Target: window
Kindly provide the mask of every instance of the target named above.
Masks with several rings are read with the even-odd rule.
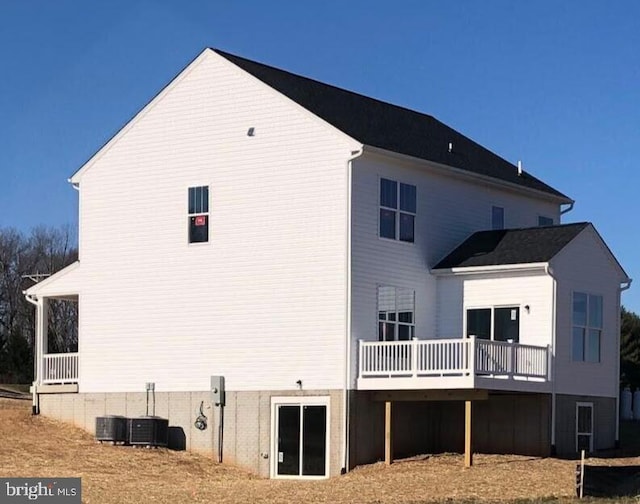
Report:
[[[208,242],[209,238],[209,190],[208,185],[188,188],[188,209],[189,243],[199,243]]]
[[[580,452],[583,449],[589,452],[593,452],[593,403],[577,402],[576,405],[576,451]]]
[[[546,226],[553,226],[554,222],[553,218],[548,217],[544,216],[538,216],[538,225],[539,227]]]
[[[497,206],[492,206],[491,221],[491,229],[495,230],[504,229],[504,208]]]
[[[379,233],[380,237],[403,241],[413,243],[414,239],[416,206],[416,186],[397,182],[388,179],[380,178],[380,202]]]
[[[573,361],[594,362],[600,362],[601,354],[601,340],[603,324],[603,300],[602,296],[577,292],[573,292],[573,328],[572,333]]]
[[[519,342],[519,307],[496,307],[494,308],[488,308],[468,309],[466,313],[466,337],[473,336],[480,339]]]
[[[378,317],[379,341],[411,340],[414,336],[415,328],[415,294],[413,290],[404,288],[398,288],[387,286],[380,286],[378,289]]]

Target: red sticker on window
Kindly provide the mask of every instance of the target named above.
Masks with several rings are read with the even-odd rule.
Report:
[[[204,216],[196,216],[195,219],[195,225],[198,226],[204,226],[206,223],[206,217]]]

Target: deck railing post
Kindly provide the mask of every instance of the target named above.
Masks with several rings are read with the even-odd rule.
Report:
[[[469,338],[469,348],[468,352],[469,356],[469,372],[470,376],[475,377],[476,371],[476,337],[472,335]]]
[[[412,371],[413,377],[417,377],[418,371],[418,339],[414,337],[412,338],[411,353],[411,361]]]
[[[363,356],[364,352],[363,343],[364,339],[359,339],[358,342],[358,376],[362,378],[363,372]]]
[[[510,351],[509,351],[508,374],[509,379],[513,379],[513,377],[516,372],[516,346],[513,340],[508,340]]]

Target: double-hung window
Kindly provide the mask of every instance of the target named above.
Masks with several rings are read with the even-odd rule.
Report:
[[[416,196],[416,186],[397,182],[389,179],[381,178],[380,185],[379,233],[380,237],[413,243],[415,238]]]
[[[379,341],[402,341],[410,340],[414,337],[415,327],[415,292],[411,289],[391,287],[392,286],[378,286],[378,327]]]
[[[189,187],[188,192],[188,233],[189,243],[203,243],[209,241],[209,186],[198,186],[196,187]]]
[[[600,362],[601,358],[601,342],[603,326],[603,300],[602,296],[578,292],[573,292],[573,314],[572,318],[573,326],[572,333],[573,361],[594,362]]]

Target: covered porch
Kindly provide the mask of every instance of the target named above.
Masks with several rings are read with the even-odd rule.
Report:
[[[78,308],[79,298],[77,282],[78,278],[79,263],[76,262],[30,288],[24,293],[28,302],[35,306],[35,368],[34,385],[37,393],[58,392],[77,392],[79,379],[78,326]]]

